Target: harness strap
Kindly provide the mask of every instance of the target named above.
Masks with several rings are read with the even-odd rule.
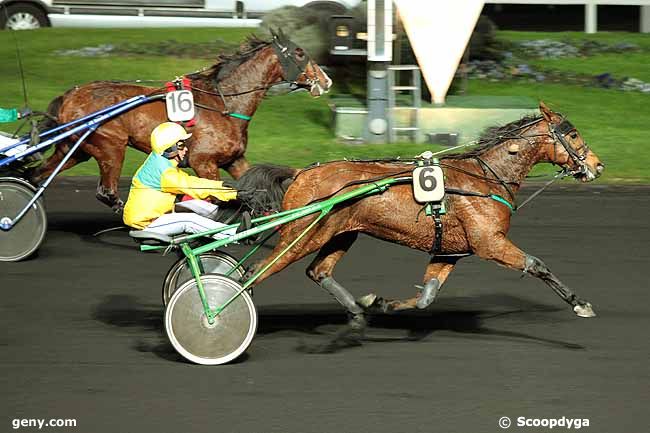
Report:
[[[491,199],[496,201],[505,205],[509,208],[511,213],[512,213],[516,210],[514,206],[510,204],[507,200],[500,196],[495,194],[490,194],[488,197]]]
[[[469,191],[450,188],[445,188],[446,193],[450,194],[479,197],[489,198],[502,204],[508,207],[513,214],[518,208],[514,207],[510,202],[501,196],[496,194],[487,194],[476,192]]]
[[[230,113],[229,111],[228,116],[244,120],[249,121],[253,118],[250,116],[239,113]]]
[[[488,171],[492,173],[495,177],[508,193],[514,202],[516,203],[516,199],[514,194],[510,187],[508,185],[509,182],[503,180],[496,172],[493,168],[482,159],[478,156],[475,156],[475,159],[484,167],[488,169]]]
[[[433,211],[434,226],[435,228],[434,241],[432,247],[430,251],[430,255],[433,256],[437,255],[441,252],[442,240],[442,235],[443,227],[440,212],[440,208],[434,208]]]

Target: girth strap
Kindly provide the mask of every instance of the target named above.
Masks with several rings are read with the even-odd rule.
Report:
[[[435,226],[434,241],[432,247],[430,251],[430,255],[435,256],[441,252],[442,239],[442,235],[443,227],[439,208],[434,208],[433,210],[434,228]]]

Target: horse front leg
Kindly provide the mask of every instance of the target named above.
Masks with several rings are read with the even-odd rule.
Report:
[[[433,257],[427,266],[424,276],[422,290],[417,293],[415,297],[410,298],[403,300],[394,300],[384,299],[372,293],[362,297],[357,300],[359,304],[370,310],[377,310],[385,313],[404,310],[416,309],[424,309],[434,302],[442,286],[454,268],[458,258]]]
[[[476,254],[482,258],[493,261],[502,266],[522,271],[540,279],[546,283],[558,296],[573,307],[573,311],[580,317],[592,317],[596,316],[591,304],[579,297],[555,276],[546,265],[543,261],[536,257],[527,254],[512,243],[505,235],[499,234],[488,240],[486,239],[477,243],[477,248],[473,247]]]

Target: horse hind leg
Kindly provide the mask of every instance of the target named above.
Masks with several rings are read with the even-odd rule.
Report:
[[[405,310],[418,309],[425,309],[434,302],[438,295],[442,286],[454,268],[458,258],[440,258],[434,257],[427,266],[423,280],[422,290],[414,297],[403,300],[390,300],[379,297],[373,293],[369,294],[358,299],[357,302],[369,311],[377,310],[385,313]]]
[[[364,310],[355,300],[348,290],[341,285],[332,277],[333,269],[357,238],[358,232],[347,232],[336,236],[326,242],[307,269],[307,276],[325,290],[348,311],[350,319],[346,327],[337,333],[333,339],[324,346],[312,351],[321,353],[335,351],[343,341],[347,345],[359,345],[367,323]]]
[[[38,185],[51,175],[69,151],[69,146],[67,143],[63,143],[56,146],[54,153],[44,161],[41,165],[27,171],[26,174],[29,179],[33,184]],[[78,164],[78,163],[87,161],[91,156],[80,150],[77,150],[62,167],[61,171],[66,170]]]
[[[84,150],[94,157],[97,162],[100,173],[100,179],[97,186],[96,194],[96,198],[101,202],[112,208],[114,212],[119,213],[123,208],[124,204],[119,195],[119,189],[118,184],[123,164],[126,151],[126,140],[121,143],[117,143],[101,136],[96,135],[92,137],[92,143],[88,143],[84,146]]]

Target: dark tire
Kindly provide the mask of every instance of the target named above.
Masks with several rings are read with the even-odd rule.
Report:
[[[27,258],[37,250],[43,241],[47,230],[47,217],[42,200],[40,198],[29,208],[24,216],[13,226],[8,230],[0,229],[0,262],[19,261]],[[19,178],[3,177],[0,181],[0,221],[4,218],[14,219],[34,196],[36,191],[34,187],[24,180]]]
[[[45,27],[49,27],[50,23],[45,12],[35,5],[27,3],[14,3],[6,7],[0,7],[0,29],[25,30],[30,30]]]
[[[238,260],[224,252],[217,251],[202,254],[198,257],[201,263],[205,274],[219,274],[226,275],[236,281],[243,277],[245,271],[241,266],[237,267]],[[193,278],[186,258],[182,257],[176,262],[175,262],[167,273],[163,285],[162,292],[163,304],[166,306],[176,290],[187,281]]]
[[[346,8],[342,5],[338,3],[325,1],[321,0],[322,1],[315,1],[307,4],[302,7],[306,10],[311,11],[320,14],[339,15],[345,14],[347,12]]]

